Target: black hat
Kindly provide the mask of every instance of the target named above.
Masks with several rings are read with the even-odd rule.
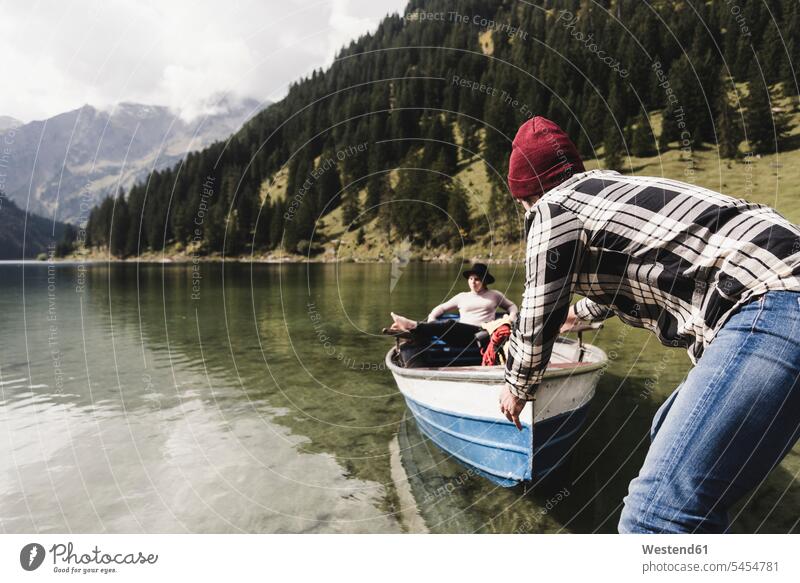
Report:
[[[472,268],[463,272],[463,277],[468,278],[472,275],[476,275],[486,285],[492,284],[496,279],[489,273],[487,265],[480,263],[474,263]]]

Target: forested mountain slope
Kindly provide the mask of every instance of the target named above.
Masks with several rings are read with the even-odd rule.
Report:
[[[632,170],[630,155],[640,158],[659,155],[665,160],[681,160],[679,179],[692,179],[692,164],[711,153],[728,159],[793,149],[789,97],[798,94],[793,63],[798,63],[798,3],[789,1],[727,3],[690,0],[633,1],[411,0],[404,14],[387,17],[376,30],[345,47],[330,68],[294,83],[286,97],[259,114],[228,141],[217,143],[170,169],[153,173],[122,197],[107,200],[93,211],[87,226],[87,243],[125,257],[177,246],[208,254],[241,255],[279,249],[291,253],[315,254],[345,236],[359,246],[405,241],[413,249],[455,249],[460,245],[515,240],[520,237],[519,209],[509,204],[504,182],[510,145],[518,125],[535,113],[555,120],[569,132],[587,159],[602,157],[609,167]]]
[[[0,260],[11,260],[32,259],[43,254],[61,255],[66,252],[60,247],[65,236],[70,240],[74,239],[76,232],[60,221],[55,223],[51,220],[29,213],[21,209],[11,200],[6,198],[4,193],[0,193]]]

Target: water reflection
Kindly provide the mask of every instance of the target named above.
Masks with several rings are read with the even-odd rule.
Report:
[[[652,414],[689,369],[686,354],[661,348],[652,336],[612,322],[592,340],[612,355],[610,367],[600,383],[587,426],[565,470],[532,490],[498,488],[449,459],[418,432],[382,360],[389,343],[377,334],[390,309],[422,319],[429,309],[465,286],[457,266],[408,264],[399,275],[388,265],[278,265],[202,264],[197,271],[190,266],[125,264],[89,266],[82,291],[75,290],[80,275],[75,266],[56,266],[55,293],[49,290],[47,265],[0,265],[0,324],[7,333],[0,340],[0,419],[0,515],[4,531],[226,532],[614,532],[623,497],[646,452]],[[796,479],[800,464],[796,449],[736,513],[733,530],[771,532],[795,531],[800,494]],[[512,297],[521,295],[521,272],[510,265],[493,268],[500,289]]]

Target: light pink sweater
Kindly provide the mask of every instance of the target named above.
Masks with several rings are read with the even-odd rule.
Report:
[[[500,307],[507,310],[512,320],[516,319],[518,309],[516,305],[504,296],[500,291],[485,289],[478,293],[470,291],[459,293],[448,301],[437,306],[431,311],[428,317],[428,321],[435,320],[448,311],[458,309],[460,316],[460,321],[469,324],[479,326],[483,323],[494,320],[497,308]]]

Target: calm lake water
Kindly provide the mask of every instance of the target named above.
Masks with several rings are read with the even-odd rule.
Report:
[[[650,418],[690,367],[685,352],[663,348],[646,332],[625,327],[612,319],[592,341],[609,352],[611,363],[600,383],[587,426],[565,471],[552,483],[532,491],[498,488],[447,457],[419,434],[382,360],[392,342],[378,334],[391,310],[422,319],[433,305],[466,288],[458,265],[389,264],[285,265],[204,264],[197,273],[186,265],[76,265],[4,264],[0,268],[0,526],[8,532],[615,532],[623,497],[647,450]],[[796,448],[759,488],[734,510],[735,532],[797,532],[800,512],[800,448]],[[523,287],[521,267],[496,266],[496,287],[518,301]]]

